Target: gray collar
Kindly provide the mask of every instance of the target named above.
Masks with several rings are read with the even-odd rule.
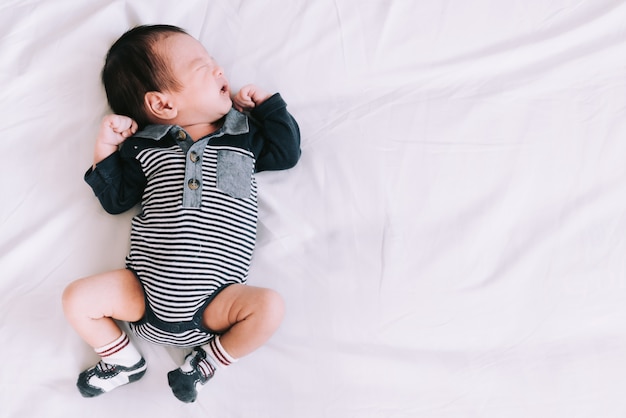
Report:
[[[223,126],[211,136],[220,136],[225,134],[234,135],[244,134],[250,131],[247,116],[239,112],[232,107],[229,112],[226,114]],[[171,131],[175,136],[183,129],[176,125],[149,125],[135,134],[134,137],[152,139],[157,141],[162,139],[164,137]]]

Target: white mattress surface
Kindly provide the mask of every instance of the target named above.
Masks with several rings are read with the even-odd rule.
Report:
[[[78,417],[441,418],[624,418],[626,405],[626,0],[427,1],[393,0],[243,1],[3,0],[0,7],[0,417]],[[116,216],[106,214],[82,178],[90,163],[100,119],[109,111],[99,77],[105,54],[112,42],[131,26],[150,23],[176,24],[198,38],[223,66],[234,88],[251,82],[282,94],[302,131],[302,159],[293,170],[258,174],[260,210],[257,245],[248,283],[279,290],[288,305],[285,320],[268,344],[214,377],[193,405],[180,403],[170,392],[165,374],[178,366],[186,352],[135,340],[150,366],[143,380],[94,399],[83,399],[74,386],[78,373],[98,360],[65,321],[60,303],[64,286],[78,278],[124,266],[132,211]]]

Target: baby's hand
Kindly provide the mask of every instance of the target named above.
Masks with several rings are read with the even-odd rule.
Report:
[[[250,110],[262,103],[272,95],[254,85],[250,84],[241,88],[241,89],[233,98],[233,102],[236,109],[241,112]]]
[[[94,166],[116,151],[121,143],[136,132],[138,128],[137,123],[132,119],[128,117],[114,114],[110,114],[103,118],[96,142],[94,153]]]
[[[118,146],[126,139],[132,135],[137,131],[138,127],[137,123],[133,119],[121,115],[111,114],[104,117],[101,126],[97,141],[102,144]]]

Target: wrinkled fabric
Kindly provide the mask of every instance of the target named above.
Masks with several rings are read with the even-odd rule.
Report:
[[[264,1],[14,0],[0,4],[0,139],[0,193],[0,328],[1,334],[0,415],[11,417],[54,417],[73,418],[136,417],[459,418],[621,418],[626,416],[624,381],[626,374],[626,41],[626,3],[622,0],[435,1],[279,0]],[[293,170],[258,173],[259,219],[256,247],[247,284],[276,289],[285,301],[285,318],[278,332],[260,349],[217,374],[192,407],[183,409],[168,388],[164,375],[182,364],[185,352],[136,341],[149,369],[141,381],[86,402],[73,387],[79,372],[98,362],[94,353],[65,322],[61,307],[62,288],[77,278],[125,266],[132,212],[114,216],[105,213],[81,177],[91,161],[101,118],[108,110],[99,78],[104,57],[111,43],[132,25],[159,22],[180,25],[199,39],[224,69],[233,91],[250,82],[284,97],[302,132],[302,158]]]

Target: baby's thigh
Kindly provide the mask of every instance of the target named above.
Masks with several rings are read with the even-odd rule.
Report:
[[[142,286],[133,272],[126,269],[121,269],[86,277],[75,281],[66,288],[63,297],[65,305],[70,305],[96,319],[100,317],[109,317],[125,321],[137,321],[143,317],[145,310],[145,300]]]
[[[220,291],[209,304],[203,313],[203,325],[214,332],[221,333],[229,329],[237,323],[254,315],[269,311],[276,310],[281,311],[283,305],[282,298],[275,291],[265,288],[250,286],[243,284],[233,284]]]

